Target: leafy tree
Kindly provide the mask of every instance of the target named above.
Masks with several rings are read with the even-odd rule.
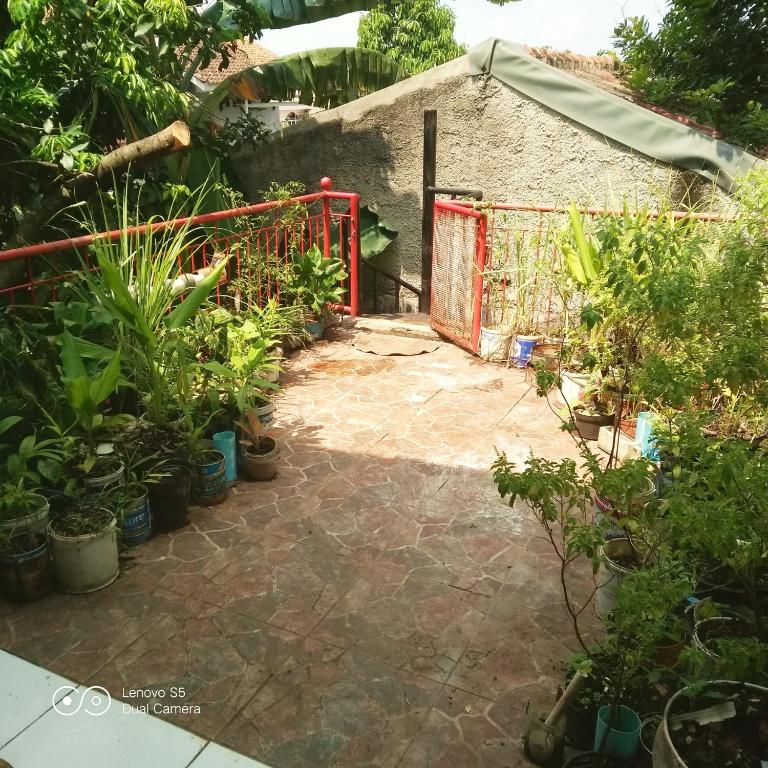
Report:
[[[412,0],[385,7],[377,8],[364,15],[360,21],[358,31],[358,43],[360,47],[382,52],[395,61],[407,71],[414,74],[441,64],[463,55],[467,49],[454,39],[455,15],[452,9],[438,0]]]
[[[768,44],[768,4],[761,0],[671,0],[658,32],[651,34],[646,18],[632,17],[615,28],[616,43],[625,60],[625,75],[628,83],[649,102],[688,114],[695,119],[716,127],[733,141],[760,148],[768,144],[768,60],[765,55]]]
[[[60,208],[77,201],[77,195],[61,194],[78,175],[90,173],[105,153],[123,143],[149,136],[174,120],[185,119],[193,127],[193,154],[198,168],[193,183],[206,178],[212,167],[224,163],[232,142],[261,137],[257,125],[246,125],[223,136],[212,136],[210,104],[200,104],[190,88],[195,72],[219,56],[227,66],[233,40],[259,35],[262,29],[300,24],[374,6],[380,0],[294,0],[290,4],[269,0],[223,0],[203,6],[188,5],[182,0],[63,0],[54,4],[43,0],[9,0],[0,17],[0,162],[6,181],[0,193],[0,247],[42,238],[41,227],[48,217],[28,228],[20,227],[28,213],[59,196]],[[142,171],[157,192],[142,195],[146,204],[162,206],[161,182],[178,180],[178,171],[189,172],[190,159]],[[356,71],[360,91],[367,71],[378,75],[378,67],[360,64]]]

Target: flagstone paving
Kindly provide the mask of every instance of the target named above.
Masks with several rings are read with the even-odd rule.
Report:
[[[160,705],[159,715],[200,735],[279,768],[475,768],[513,768],[527,764],[519,750],[528,698],[553,697],[574,642],[559,592],[558,564],[525,506],[511,508],[499,499],[488,469],[499,449],[521,463],[530,451],[552,458],[575,455],[574,445],[545,401],[538,399],[522,371],[483,363],[449,344],[419,357],[375,357],[352,348],[347,331],[336,331],[334,339],[297,354],[286,364],[276,433],[282,450],[279,475],[269,483],[240,482],[225,503],[215,508],[194,508],[190,526],[155,538],[126,554],[120,578],[108,588],[88,596],[57,595],[25,608],[0,604],[0,646],[81,684],[100,685],[128,703]],[[194,711],[161,711],[166,704],[188,704]],[[591,581],[585,576],[580,585],[588,595]]]

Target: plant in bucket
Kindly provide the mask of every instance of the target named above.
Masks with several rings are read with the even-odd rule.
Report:
[[[96,502],[81,501],[74,505],[53,515],[48,527],[48,532],[58,584],[64,591],[77,594],[95,591],[112,583],[119,574],[117,523],[116,515]]]
[[[0,482],[0,594],[10,601],[20,603],[38,599],[49,593],[53,586],[53,573],[46,534],[49,518],[49,500],[36,491],[43,481],[53,484],[62,476],[66,459],[71,448],[71,439],[54,437],[40,440],[35,434],[21,436],[26,427],[19,416],[13,415],[0,419],[0,434],[12,442],[0,445]]]
[[[245,469],[250,479],[258,481],[269,481],[277,474],[277,468],[279,457],[279,449],[276,442],[273,438],[266,435],[266,428],[257,414],[249,408],[238,423],[241,437],[240,442]]]
[[[506,254],[496,251],[494,265],[488,265],[483,271],[484,301],[478,353],[482,359],[494,362],[504,362],[508,358],[511,339],[509,327],[510,320],[509,313],[510,274],[504,260]]]

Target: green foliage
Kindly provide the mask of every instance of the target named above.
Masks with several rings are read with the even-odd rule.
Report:
[[[289,100],[298,95],[300,102],[326,108],[335,107],[391,85],[407,77],[409,73],[402,66],[377,51],[351,47],[318,49],[293,54],[234,75],[219,89],[230,90],[247,99],[265,101],[272,99]]]
[[[117,422],[113,419],[106,419],[99,411],[99,406],[113,394],[121,378],[120,357],[119,351],[114,352],[103,370],[93,377],[88,374],[76,346],[75,339],[68,331],[61,335],[62,380],[67,401],[74,414],[77,427],[82,431],[90,448],[95,448],[95,434],[97,429],[108,427]]]
[[[395,3],[372,10],[361,18],[358,29],[358,46],[383,53],[410,74],[415,74],[466,54],[466,48],[454,40],[455,15],[452,9],[438,0],[410,0],[409,2]]]
[[[319,317],[325,312],[327,305],[340,303],[343,296],[343,290],[341,283],[347,276],[343,263],[340,259],[334,257],[324,258],[323,254],[317,246],[313,246],[301,255],[295,254],[292,263],[292,271],[285,286],[285,293],[294,303],[305,307]]]
[[[615,29],[616,44],[624,59],[626,79],[648,101],[687,114],[700,121],[718,128],[734,141],[750,146],[762,147],[768,144],[768,81],[765,54],[768,43],[768,10],[764,3],[751,0],[732,0],[728,2],[690,2],[686,0],[671,0],[658,32],[651,33],[647,21],[641,17],[630,18]]]

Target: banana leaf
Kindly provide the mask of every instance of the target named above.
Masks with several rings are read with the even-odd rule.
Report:
[[[398,235],[398,231],[394,229],[386,220],[381,219],[375,206],[365,206],[360,207],[360,243],[361,251],[360,256],[363,261],[370,261],[383,252]],[[337,258],[341,257],[339,242],[339,232],[338,227],[333,227],[331,234],[331,255]]]
[[[227,79],[216,91],[218,98],[229,92],[251,101],[291,100],[298,96],[300,103],[327,108],[332,108],[356,99],[391,85],[410,76],[389,57],[375,51],[352,47],[318,49],[292,54],[260,66],[244,70]]]

